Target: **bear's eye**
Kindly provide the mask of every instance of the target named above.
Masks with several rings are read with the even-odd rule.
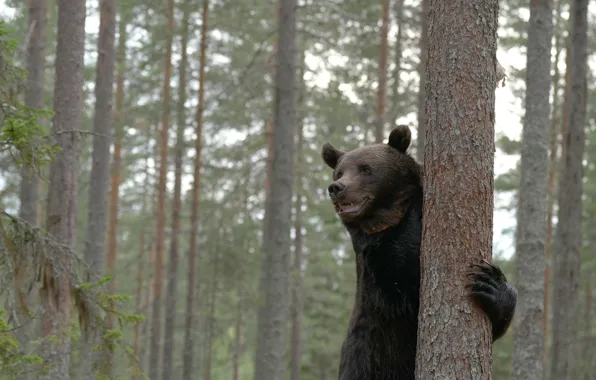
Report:
[[[367,165],[361,165],[359,168],[360,172],[366,175],[370,175],[371,173],[371,168]]]
[[[341,171],[337,172],[336,176],[336,180],[340,179],[342,177],[343,173],[344,172]]]

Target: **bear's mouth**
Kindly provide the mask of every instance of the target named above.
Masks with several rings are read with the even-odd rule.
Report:
[[[351,215],[358,214],[362,209],[365,204],[369,199],[365,198],[359,202],[339,202],[335,203],[335,208],[337,213],[342,216],[346,215]]]

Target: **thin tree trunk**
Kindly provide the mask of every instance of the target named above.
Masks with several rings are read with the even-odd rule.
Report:
[[[90,270],[86,274],[86,281],[93,282],[103,275],[106,256],[106,234],[107,230],[108,190],[110,179],[110,149],[113,124],[113,93],[115,58],[116,6],[116,0],[101,0],[100,5],[100,19],[95,87],[95,105],[93,123],[93,140],[92,163],[89,190],[89,207],[87,235],[85,246],[85,260]],[[100,335],[86,327],[82,342],[83,364],[83,375],[88,379],[95,379],[94,364],[98,357],[93,351],[93,345],[97,344]],[[108,376],[112,376],[111,361],[103,365]]]
[[[166,205],[168,158],[168,140],[170,109],[170,82],[172,67],[172,46],[174,30],[174,0],[168,0],[168,9],[167,13],[168,21],[166,44],[166,50],[164,58],[164,72],[162,94],[162,115],[159,147],[160,153],[159,180],[157,190],[157,213],[155,239],[156,246],[154,268],[154,275],[152,309],[150,356],[149,371],[149,378],[158,379],[160,360],[159,355],[161,339],[161,326],[162,320],[161,315],[163,283],[163,274],[166,233],[165,229],[166,219]]]
[[[65,246],[74,249],[76,237],[77,195],[77,179],[79,160],[78,148],[79,144],[79,137],[76,130],[80,130],[83,116],[84,53],[86,8],[83,0],[62,0],[58,5],[58,25],[55,70],[53,136],[60,149],[50,167],[50,171],[46,226],[48,232]],[[58,339],[43,339],[41,355],[49,365],[48,371],[38,378],[43,380],[69,379],[70,349],[70,338],[68,333],[70,329],[70,312],[72,304],[69,279],[65,275],[57,276],[56,270],[50,262],[46,262],[43,271],[43,284],[41,292],[42,305],[45,313],[42,318],[42,338],[56,337]],[[69,258],[63,258],[62,270],[67,269],[72,265]]]
[[[209,309],[207,314],[206,323],[206,338],[203,373],[203,380],[212,380],[213,347],[215,332],[215,311],[217,294],[219,270],[218,266],[220,251],[219,243],[215,248],[211,273],[212,273],[208,305]],[[220,241],[224,240],[225,236],[220,233]]]
[[[242,285],[240,282],[237,286],[237,295],[238,299],[237,306],[237,312],[234,335],[233,371],[233,380],[240,380],[240,360],[242,351],[243,341],[243,325],[244,321],[243,316],[243,301],[244,293],[242,290]]]
[[[177,298],[178,268],[180,222],[181,202],[181,189],[183,158],[185,153],[184,144],[185,146],[184,133],[186,125],[185,109],[186,95],[186,83],[187,49],[189,29],[189,21],[190,13],[188,2],[183,3],[183,15],[181,37],[181,57],[179,71],[178,100],[177,121],[177,136],[175,152],[175,176],[174,193],[172,209],[172,224],[167,294],[166,299],[166,318],[164,334],[163,369],[162,379],[170,379],[172,376],[174,345],[175,322]]]
[[[390,0],[381,0],[382,6],[379,53],[378,70],[378,83],[376,105],[376,115],[375,138],[375,143],[382,143],[384,135],[384,129],[386,121],[385,102],[386,104],[387,71],[388,49],[389,12],[390,6]]]
[[[194,306],[197,295],[196,289],[197,279],[197,270],[198,248],[197,240],[199,215],[200,174],[201,162],[203,120],[205,106],[204,101],[205,73],[207,44],[209,0],[203,0],[201,35],[198,102],[196,113],[196,134],[195,145],[194,178],[192,193],[190,242],[188,256],[188,273],[186,307],[185,316],[185,330],[183,358],[183,375],[182,380],[190,380],[194,377],[193,359],[194,361],[195,314],[197,311]]]
[[[421,26],[420,49],[420,60],[418,68],[419,80],[417,121],[418,123],[416,157],[417,161],[421,163],[424,161],[424,153],[426,129],[426,115],[425,108],[426,94],[427,72],[428,40],[429,36],[428,23],[430,0],[422,0],[421,18],[420,22]]]
[[[286,320],[288,320],[289,270],[291,214],[294,177],[295,100],[296,66],[296,0],[280,0],[278,31],[278,52],[276,59],[274,126],[270,190],[270,194],[265,210],[267,226],[263,248],[264,259],[270,258],[266,272],[262,273],[266,290],[264,311],[258,315],[259,321],[257,335],[261,336],[256,349],[255,380],[282,380],[286,371],[285,355],[287,348]]]
[[[400,92],[399,94],[401,80],[400,82],[401,68],[403,55],[404,15],[404,0],[397,0],[395,4],[395,15],[396,23],[398,27],[396,35],[395,48],[395,65],[393,73],[394,82],[393,85],[393,92],[392,117],[390,118],[390,122],[397,123],[401,109],[399,104]]]
[[[594,349],[592,343],[590,345],[592,325],[592,296],[591,273],[586,272],[586,281],[583,323],[584,324],[583,329],[584,330],[582,346],[582,364],[583,380],[591,380],[595,376],[590,367],[590,363],[594,356]]]
[[[564,0],[557,0],[556,14],[555,35],[555,47],[554,72],[552,80],[553,84],[553,93],[550,126],[549,157],[548,190],[547,223],[545,245],[545,260],[546,264],[544,276],[544,319],[543,323],[545,342],[548,342],[549,330],[549,318],[550,292],[553,240],[553,218],[557,168],[558,146],[559,134],[558,127],[561,123],[559,106],[560,94],[560,72],[558,64],[560,59],[560,55],[563,49],[561,42],[562,25],[561,6]],[[544,344],[544,351],[545,361],[548,356],[548,344]]]
[[[583,175],[583,156],[585,147],[586,106],[587,98],[587,27],[588,0],[573,0],[571,7],[571,26],[567,75],[566,95],[567,105],[564,109],[564,125],[569,126],[563,136],[564,140],[561,173],[559,178],[558,211],[558,220],[555,237],[553,299],[553,338],[551,379],[568,380],[573,379],[576,350],[575,337],[577,327],[578,299],[580,263]]]
[[[416,366],[416,379],[469,380],[485,380],[491,378],[491,330],[488,320],[482,311],[471,303],[462,284],[466,284],[470,264],[491,259],[492,245],[495,87],[496,79],[496,43],[499,4],[497,0],[485,1],[472,8],[466,0],[431,0],[429,6],[429,32],[426,105],[427,149],[424,156],[424,201],[421,258],[421,289]]]
[[[544,350],[545,342],[544,329],[541,324],[544,320],[544,265],[547,206],[548,150],[549,133],[551,66],[551,52],[553,28],[552,9],[552,0],[531,0],[530,5],[530,18],[528,30],[526,76],[526,112],[522,140],[521,167],[521,181],[518,206],[516,244],[516,254],[517,286],[519,297],[522,301],[517,306],[514,333],[514,349],[512,369],[512,379],[527,380],[543,380],[545,375],[545,363]]]
[[[47,9],[45,0],[31,0],[29,3],[28,18],[30,37],[27,49],[27,83],[25,91],[25,106],[40,109],[44,107],[44,82],[45,48]],[[38,226],[38,220],[41,215],[38,208],[40,204],[39,197],[41,183],[34,170],[24,166],[21,172],[20,195],[20,207],[19,214],[21,218],[34,226]],[[28,307],[32,302],[32,295],[23,294],[22,278],[16,277],[16,291],[22,294],[22,304],[17,312],[19,328],[15,332],[16,336],[22,349],[26,350],[28,342],[32,340],[31,331],[31,318],[28,313]],[[27,379],[28,375],[24,374],[19,379]]]

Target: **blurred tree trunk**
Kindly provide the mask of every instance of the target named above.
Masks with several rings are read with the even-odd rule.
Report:
[[[544,319],[544,265],[547,204],[548,151],[549,131],[551,70],[551,52],[553,28],[552,9],[552,0],[531,0],[530,5],[530,15],[527,46],[525,115],[522,139],[521,166],[521,182],[518,202],[516,244],[516,269],[517,287],[520,301],[516,311],[514,334],[514,349],[512,369],[512,379],[527,380],[543,380],[545,375],[545,361],[544,352],[545,340],[543,323]]]
[[[497,31],[499,6],[497,0],[482,2],[472,8],[466,0],[455,0],[447,3],[441,0],[431,0],[429,6],[429,32],[426,105],[427,149],[424,159],[424,208],[421,256],[421,289],[416,366],[416,379],[468,380],[491,379],[491,328],[488,320],[480,309],[472,304],[464,289],[470,264],[492,257],[494,133]]]
[[[592,380],[594,376],[593,370],[590,365],[593,360],[596,364],[596,357],[594,354],[596,350],[591,342],[592,328],[592,320],[593,316],[592,309],[592,295],[593,287],[591,279],[592,275],[590,271],[586,271],[585,274],[586,279],[585,296],[583,322],[583,334],[581,355],[582,363],[582,371],[577,373],[583,373],[583,377],[582,380]]]
[[[87,231],[87,236],[85,244],[85,260],[90,270],[86,275],[86,281],[95,282],[103,275],[106,256],[106,244],[108,197],[108,189],[110,182],[110,149],[113,124],[113,95],[115,57],[116,9],[116,0],[100,0],[100,20],[95,85],[95,105],[93,121],[93,141],[92,162],[89,189],[89,207]],[[83,358],[83,375],[88,379],[95,379],[93,366],[98,357],[93,351],[93,346],[98,343],[99,333],[86,328],[83,338],[82,346]],[[112,376],[112,364],[110,360],[102,365],[108,376]],[[117,204],[118,200],[117,192],[115,199],[113,193],[111,201]]]
[[[149,376],[152,380],[158,378],[160,362],[161,326],[162,320],[161,316],[163,283],[164,255],[166,239],[165,225],[166,221],[166,208],[168,157],[168,140],[170,109],[170,82],[172,67],[172,47],[174,31],[174,0],[168,0],[167,11],[168,25],[166,33],[166,49],[164,59],[164,70],[162,94],[162,115],[159,148],[160,165],[159,170],[159,179],[157,189],[157,212],[155,238],[155,253],[152,310]]]
[[[190,380],[194,377],[193,359],[194,361],[195,314],[197,311],[194,306],[197,295],[196,284],[198,284],[197,280],[198,238],[200,179],[202,140],[203,121],[205,105],[204,100],[205,75],[208,29],[208,22],[209,0],[203,0],[202,5],[202,17],[201,34],[200,57],[198,102],[196,113],[196,136],[195,145],[194,178],[192,192],[190,244],[188,254],[188,273],[186,307],[185,316],[185,326],[183,360],[183,375],[182,380]]]
[[[25,106],[40,109],[44,107],[44,80],[46,25],[47,15],[46,0],[30,0],[28,12],[28,27],[30,35],[27,47],[27,73],[25,93]],[[19,216],[26,221],[35,226],[39,225],[38,220],[41,214],[38,209],[40,203],[39,196],[41,183],[34,170],[24,166],[21,172],[20,195],[20,205]],[[33,303],[32,294],[23,294],[22,305],[17,310],[18,322],[15,324],[19,326],[15,333],[21,347],[25,348],[32,338],[30,318],[27,307]],[[22,293],[22,279],[16,276],[16,290]],[[28,375],[24,374],[19,379],[28,379]],[[27,260],[30,258],[22,258]]]
[[[378,73],[378,82],[376,106],[375,143],[382,143],[384,136],[384,129],[386,121],[386,112],[385,108],[386,98],[387,76],[388,44],[389,16],[390,0],[381,0],[382,7],[379,50]]]
[[[418,124],[417,137],[416,158],[419,163],[424,162],[424,152],[426,128],[425,111],[427,72],[428,40],[429,36],[428,23],[430,0],[422,0],[422,7],[420,15],[421,34],[420,41],[420,60],[418,68],[419,79],[418,100],[418,107],[417,120]]]
[[[566,96],[567,105],[564,109],[563,120],[567,128],[563,135],[564,140],[561,171],[559,179],[558,208],[558,221],[555,235],[553,293],[553,343],[551,361],[551,379],[564,380],[572,380],[574,372],[574,363],[577,352],[575,335],[577,329],[581,234],[583,178],[583,158],[585,147],[585,140],[587,89],[587,23],[588,0],[573,0],[571,6],[571,24],[567,71]]]
[[[213,349],[214,341],[216,333],[215,331],[216,325],[216,310],[218,286],[219,282],[218,279],[221,275],[219,272],[219,262],[221,246],[220,241],[230,241],[222,230],[223,226],[219,228],[218,237],[218,241],[213,252],[212,259],[211,277],[209,280],[208,290],[209,288],[207,305],[208,309],[205,322],[205,338],[206,342],[204,346],[205,350],[204,353],[203,380],[212,380]]]
[[[274,126],[270,189],[265,211],[266,231],[263,247],[263,259],[268,261],[267,270],[261,274],[265,290],[265,307],[258,316],[259,321],[257,335],[262,337],[256,346],[255,380],[281,380],[285,377],[286,367],[285,355],[287,348],[286,323],[288,319],[289,273],[289,259],[291,248],[290,232],[292,217],[292,200],[294,180],[294,148],[296,103],[295,105],[296,63],[296,0],[280,0],[278,31],[278,52],[276,56]]]
[[[400,86],[401,82],[400,80],[403,56],[404,20],[404,0],[397,0],[395,3],[395,17],[397,26],[397,30],[395,44],[395,65],[393,73],[394,82],[393,85],[393,99],[391,108],[391,117],[389,121],[395,124],[400,116],[401,109],[399,99],[400,101]]]
[[[55,69],[53,136],[60,149],[50,166],[49,187],[46,225],[47,231],[66,247],[74,249],[76,237],[77,195],[79,155],[79,136],[77,131],[81,130],[83,115],[84,53],[86,8],[85,3],[79,0],[62,0],[58,5],[58,21]],[[42,333],[43,339],[52,336],[58,339],[45,339],[42,344],[41,355],[49,366],[48,371],[38,378],[42,380],[69,379],[70,345],[69,334],[63,335],[70,331],[70,312],[72,305],[69,279],[65,276],[57,276],[56,268],[49,262],[45,262],[43,272],[43,285],[40,293],[44,310],[42,321]],[[61,271],[68,270],[71,265],[70,258],[62,258],[65,262],[61,264]]]
[[[166,302],[166,319],[164,333],[163,370],[162,379],[171,379],[173,363],[176,306],[177,302],[178,267],[181,202],[182,169],[185,150],[184,134],[186,125],[185,107],[186,97],[186,89],[187,49],[189,33],[189,23],[190,11],[188,1],[185,1],[182,6],[183,13],[181,35],[181,57],[179,71],[177,124],[177,132],[175,152],[175,175],[174,194],[172,208],[172,221],[171,240],[167,290]]]
[[[558,128],[561,123],[559,104],[560,96],[560,70],[558,64],[563,47],[562,45],[563,35],[561,8],[563,0],[557,0],[555,19],[556,21],[554,30],[555,52],[554,64],[552,80],[553,84],[553,93],[550,126],[549,157],[549,167],[547,193],[548,202],[547,211],[547,221],[545,245],[545,258],[546,264],[544,276],[544,319],[543,323],[545,342],[548,342],[549,333],[550,301],[550,292],[553,240],[553,226],[554,200],[556,192],[556,180],[558,156],[559,136],[559,132]],[[548,355],[548,344],[544,344],[544,349],[545,361]]]

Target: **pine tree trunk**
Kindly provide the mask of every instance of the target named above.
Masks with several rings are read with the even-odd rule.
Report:
[[[27,83],[25,91],[25,106],[40,109],[44,107],[44,80],[46,24],[47,15],[46,0],[31,0],[29,3],[28,18],[30,37],[27,47]],[[21,172],[20,195],[20,207],[19,214],[22,219],[37,227],[40,214],[38,208],[40,203],[39,198],[40,187],[41,183],[34,170],[24,166]],[[18,321],[17,325],[20,326],[15,332],[17,338],[22,349],[28,351],[26,348],[32,337],[30,317],[26,311],[33,300],[33,294],[23,295],[25,304],[17,310]],[[20,281],[25,279],[16,278],[16,290],[22,292],[23,287]],[[23,374],[20,379],[27,379],[29,375]],[[28,260],[30,258],[22,258]]]
[[[567,105],[564,109],[564,125],[569,126],[563,135],[564,140],[561,172],[559,177],[558,212],[558,220],[555,237],[554,261],[553,298],[553,337],[551,379],[569,380],[573,378],[575,357],[577,353],[576,340],[580,262],[583,174],[583,156],[585,148],[585,137],[587,90],[587,27],[588,0],[573,0],[571,7],[571,24],[566,92]]]
[[[470,265],[491,258],[492,246],[494,141],[494,130],[498,1],[494,0],[479,3],[472,7],[468,1],[454,0],[450,2],[431,0],[429,6],[428,83],[426,97],[426,151],[424,157],[424,202],[421,256],[421,289],[416,366],[416,379],[469,380],[485,380],[491,378],[491,328],[485,315],[467,296],[465,286]]]
[[[286,324],[288,318],[289,274],[290,238],[292,199],[294,179],[294,145],[295,129],[296,37],[296,0],[280,0],[278,31],[278,53],[276,57],[274,124],[270,190],[265,212],[267,225],[263,248],[264,259],[269,258],[266,272],[262,273],[265,292],[265,306],[259,316],[257,335],[263,337],[257,342],[254,380],[280,380],[284,378],[286,368],[285,355],[287,347]]]
[[[388,47],[389,14],[390,4],[390,0],[381,0],[382,6],[379,53],[378,70],[378,82],[376,106],[375,143],[382,143],[384,136],[384,129],[386,121],[385,105],[386,101],[387,73]]]
[[[95,85],[95,105],[93,123],[93,142],[92,161],[89,190],[89,207],[87,235],[85,246],[85,260],[90,270],[86,275],[86,281],[95,282],[103,275],[106,256],[106,234],[107,230],[108,190],[110,179],[110,149],[113,124],[113,110],[112,106],[115,62],[116,0],[101,0],[100,5],[100,20]],[[88,379],[95,379],[93,367],[97,355],[93,353],[93,345],[97,344],[99,336],[93,331],[86,331],[82,344],[84,376]],[[111,375],[111,363],[105,363],[110,369],[106,368],[107,372]]]
[[[186,125],[185,109],[186,95],[186,83],[187,49],[189,30],[189,23],[190,11],[187,1],[183,5],[183,15],[181,37],[181,58],[179,70],[177,124],[177,135],[175,153],[175,176],[174,193],[172,209],[172,223],[167,291],[166,302],[166,319],[164,333],[163,370],[162,378],[169,380],[172,376],[174,345],[175,322],[177,298],[178,267],[181,202],[182,168],[185,149],[184,133]]]
[[[197,242],[199,210],[200,176],[201,160],[202,140],[203,118],[205,106],[204,101],[205,72],[207,43],[209,0],[203,0],[201,36],[198,101],[196,115],[196,132],[195,149],[194,172],[194,180],[192,192],[190,243],[188,257],[188,273],[186,307],[185,316],[185,329],[183,359],[183,375],[182,380],[191,380],[194,375],[193,361],[194,359],[195,315],[197,311],[194,306],[196,298],[197,270],[198,248]]]
[[[215,311],[217,299],[219,270],[218,266],[220,251],[219,245],[216,245],[212,258],[213,262],[211,271],[212,275],[210,280],[208,306],[208,311],[206,317],[206,321],[205,338],[206,340],[204,356],[203,375],[203,380],[212,380],[213,347],[215,336],[216,318]],[[225,241],[225,236],[220,232],[219,241]]]
[[[167,14],[168,22],[166,42],[166,50],[164,58],[164,72],[162,94],[162,115],[159,145],[159,155],[160,159],[159,178],[157,189],[157,213],[155,237],[155,253],[152,310],[149,375],[150,379],[158,379],[160,360],[159,354],[161,341],[163,274],[166,233],[165,229],[166,219],[166,208],[168,157],[168,139],[170,111],[170,82],[172,67],[172,48],[174,29],[174,0],[168,0]]]
[[[390,122],[396,124],[399,117],[399,112],[401,112],[400,105],[400,80],[403,55],[404,19],[404,0],[397,0],[395,4],[395,17],[397,26],[397,30],[395,44],[395,57],[394,61],[395,65],[393,73],[394,82],[393,85],[393,100],[392,104],[393,110],[391,114]]]
[[[79,138],[77,130],[81,129],[83,114],[84,56],[85,24],[86,13],[85,2],[78,0],[62,0],[58,5],[58,25],[55,70],[53,136],[61,150],[56,155],[50,166],[49,186],[46,225],[47,231],[66,247],[74,248],[76,237],[77,195],[77,187],[79,156]],[[69,279],[65,275],[57,276],[56,270],[50,262],[46,262],[43,271],[44,280],[41,292],[42,305],[45,313],[42,318],[42,336],[46,338],[54,335],[57,339],[45,339],[42,344],[41,355],[49,366],[48,371],[38,379],[44,380],[69,379],[70,345],[70,338],[68,334],[64,335],[70,331],[70,312],[72,305]],[[62,258],[61,270],[68,269],[72,264],[69,258]]]
[[[521,181],[518,206],[516,244],[516,273],[518,294],[521,300],[516,311],[514,334],[514,349],[512,369],[512,379],[527,380],[543,380],[545,375],[545,361],[544,352],[545,340],[543,324],[544,316],[544,264],[547,203],[548,151],[549,132],[551,68],[551,52],[553,28],[552,9],[552,0],[530,1],[530,18],[528,31],[526,77],[526,112],[522,140],[521,167]]]
[[[419,79],[418,100],[418,105],[417,120],[418,124],[417,137],[416,158],[418,162],[422,163],[424,160],[424,153],[426,129],[425,110],[426,93],[427,73],[428,40],[429,36],[428,23],[430,0],[422,0],[421,18],[420,23],[421,27],[420,48],[420,60],[418,68]]]

